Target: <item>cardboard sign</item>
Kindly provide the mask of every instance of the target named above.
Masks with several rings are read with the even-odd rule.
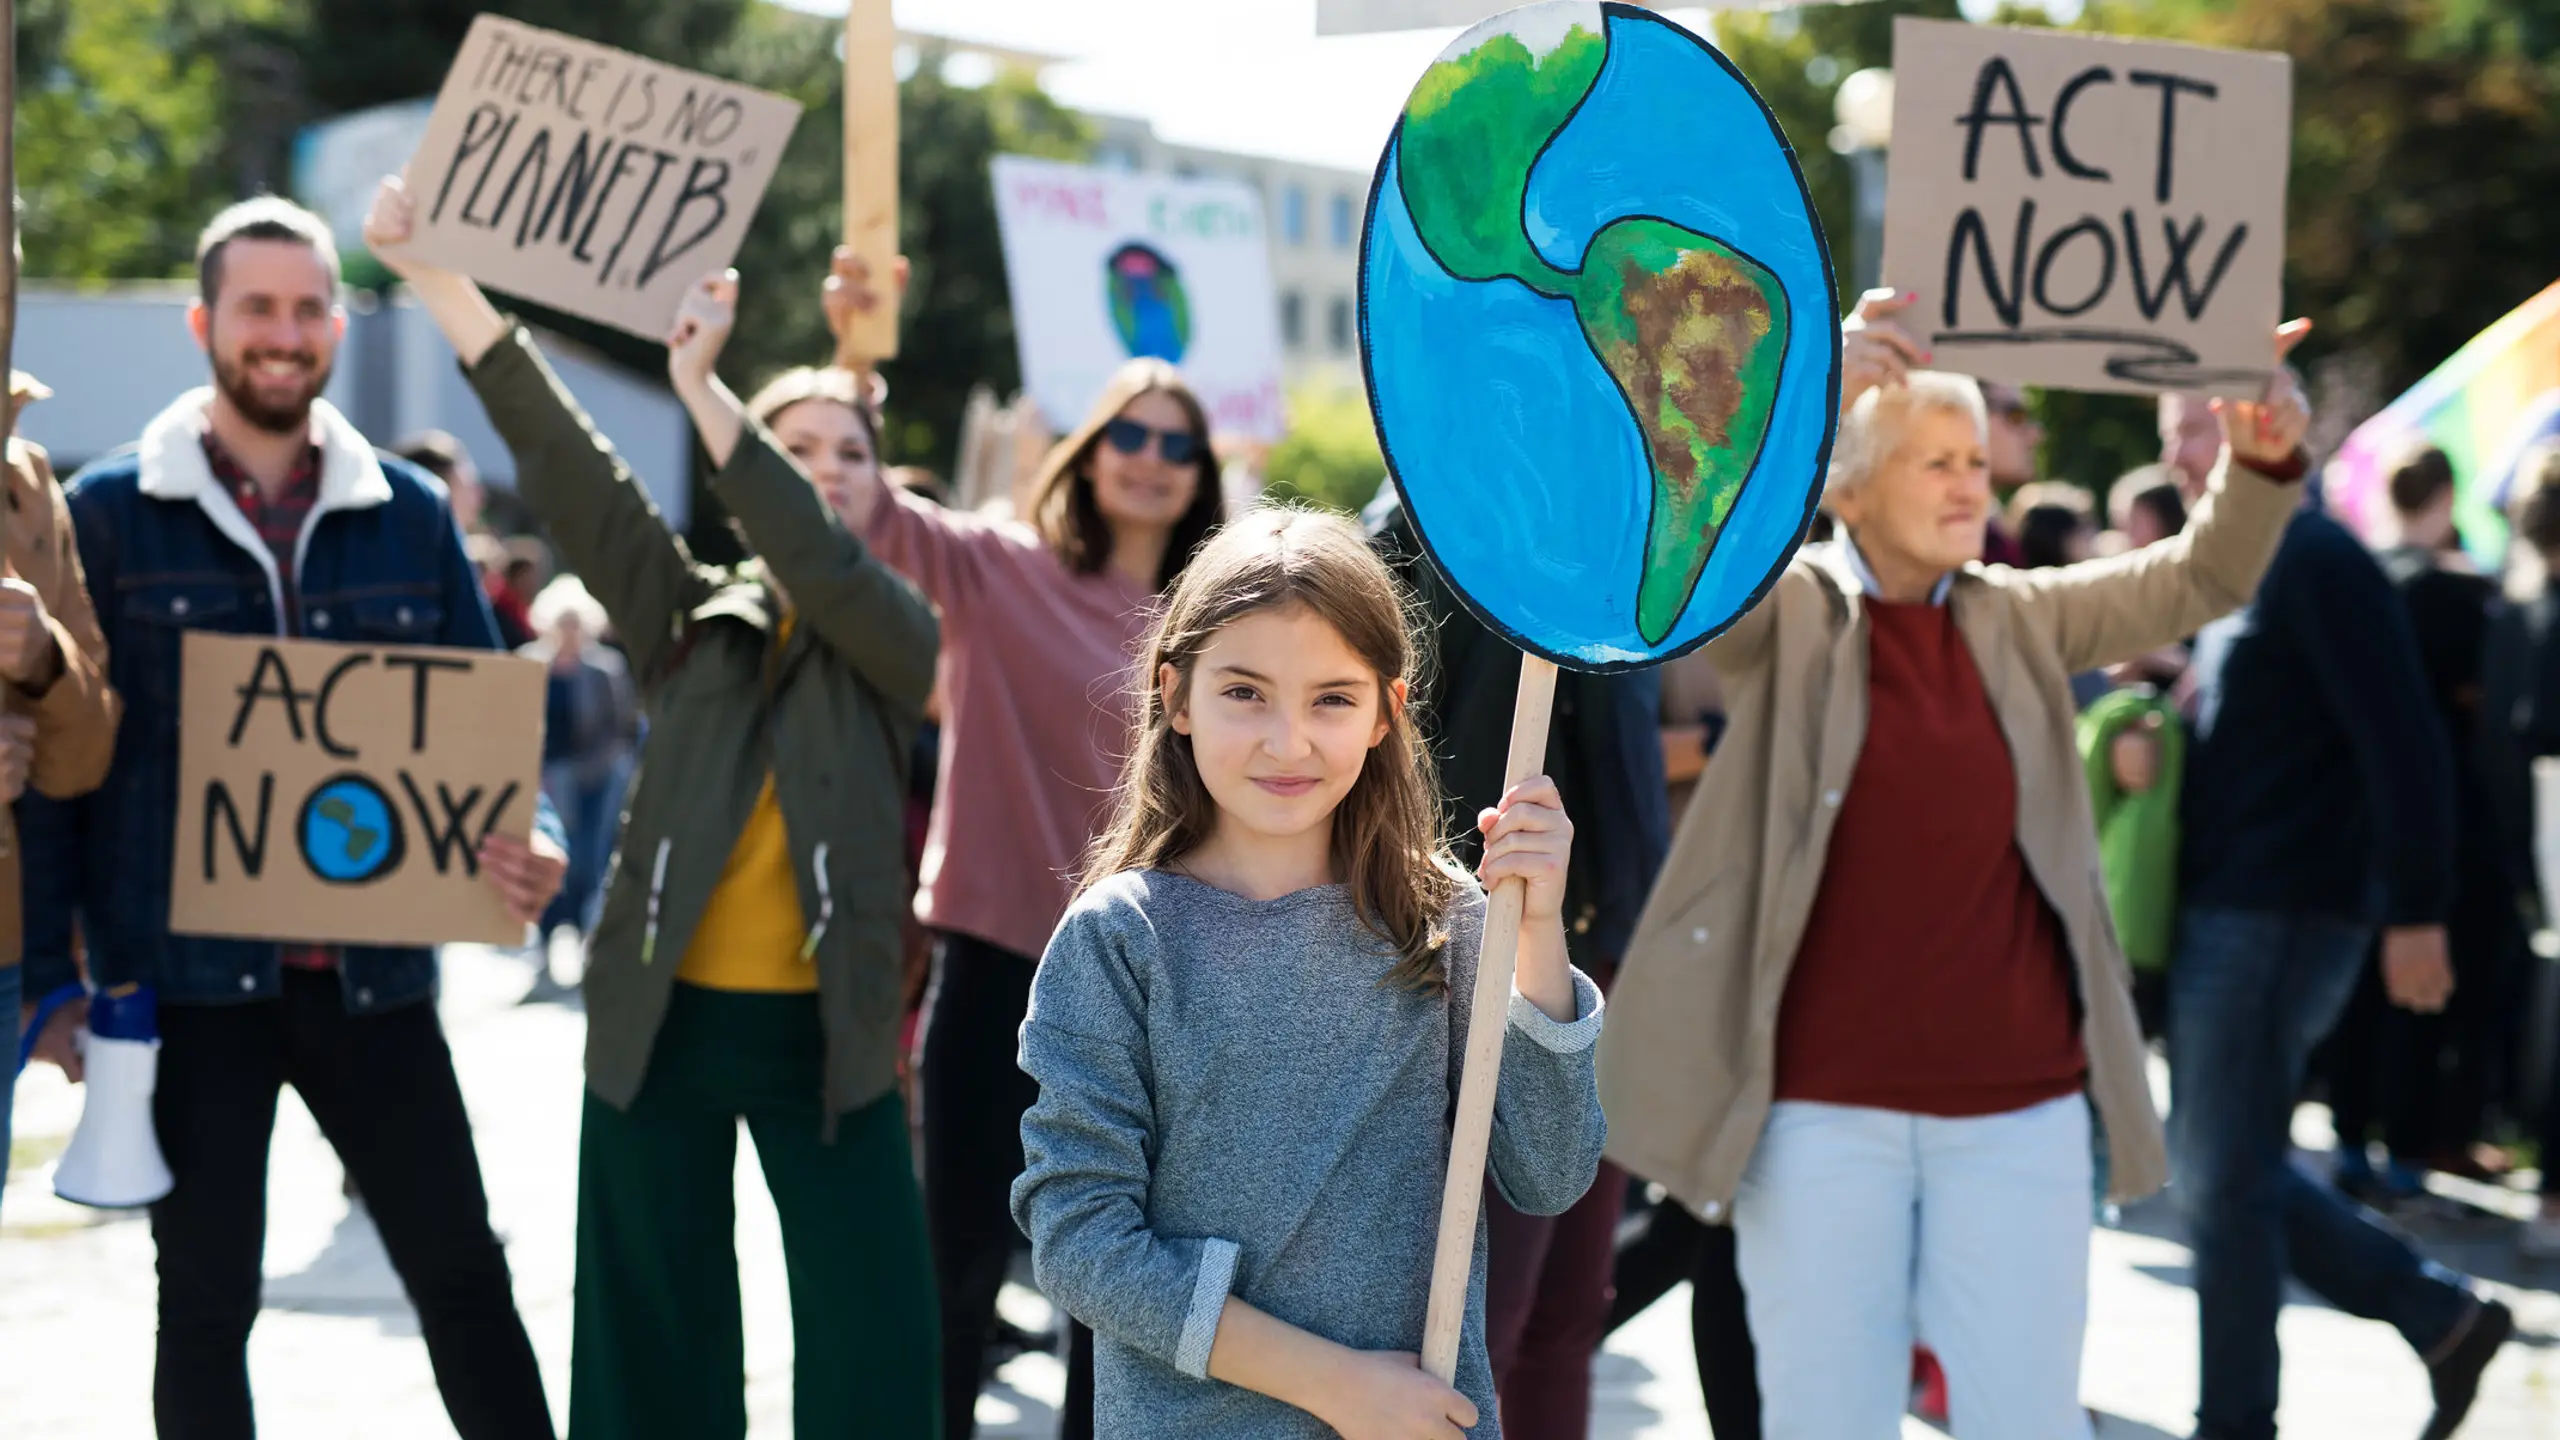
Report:
[[[1906,18],[1895,20],[1895,96],[1882,280],[1922,296],[1907,320],[1940,367],[1992,379],[2068,389],[2144,393],[2181,389],[2254,395],[2273,366],[2272,333],[2279,319],[2290,137],[2291,62],[2288,56]]]
[[[1734,66],[1699,35],[1636,6],[1561,0],[1514,10],[1459,37],[1415,86],[1379,167],[1364,238],[1359,312],[1367,389],[1390,473],[1430,557],[1478,619],[1515,645],[1559,665],[1602,672],[1660,663],[1720,634],[1759,599],[1794,553],[1820,492],[1836,424],[1840,353],[1830,259],[1798,164],[1772,112]]]
[[[1054,431],[1064,433],[1080,423],[1113,372],[1134,356],[1155,356],[1175,364],[1200,396],[1216,432],[1276,441],[1284,429],[1277,310],[1260,192],[1237,181],[1185,179],[1065,164],[1016,156],[998,156],[991,167],[1025,387]]]
[[[190,631],[183,638],[179,796],[174,852],[171,929],[177,933],[352,944],[521,943],[525,933],[478,871],[477,846],[492,831],[523,839],[531,834],[538,796],[546,670],[539,662],[494,652],[350,645]]]
[[[474,22],[447,77],[407,178],[419,209],[414,254],[506,291],[655,340],[665,339],[686,286],[733,261],[801,109],[786,98],[483,13]]]

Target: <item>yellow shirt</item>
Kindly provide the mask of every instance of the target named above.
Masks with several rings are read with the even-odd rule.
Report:
[[[817,966],[802,954],[807,932],[786,832],[770,771],[676,972],[683,982],[711,989],[763,993],[809,993],[818,989]],[[777,635],[776,648],[789,635],[790,623],[786,618]]]

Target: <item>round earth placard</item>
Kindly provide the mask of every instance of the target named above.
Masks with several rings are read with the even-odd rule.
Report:
[[[399,865],[406,842],[398,815],[388,795],[369,777],[348,772],[327,781],[313,791],[298,817],[297,841],[305,861],[314,874],[331,884],[358,885],[378,879]]]
[[[1368,393],[1393,478],[1434,561],[1482,620],[1523,648],[1579,670],[1610,670],[1660,662],[1713,637],[1753,604],[1788,561],[1818,500],[1836,419],[1839,349],[1829,252],[1793,153],[1764,103],[1723,56],[1692,32],[1633,6],[1558,0],[1497,15],[1459,38],[1418,82],[1380,162],[1363,242],[1360,322]]]

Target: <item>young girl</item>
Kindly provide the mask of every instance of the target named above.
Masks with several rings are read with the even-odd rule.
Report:
[[[757,556],[734,571],[697,564],[534,348],[465,277],[406,258],[415,207],[398,180],[385,181],[366,235],[442,328],[518,467],[519,491],[623,635],[654,728],[630,798],[583,985],[588,1024],[579,1178],[570,1434],[621,1440],[742,1436],[747,1426],[733,1191],[739,1126],[746,1124],[779,1215],[791,1291],[796,1433],[929,1439],[939,1429],[932,1281],[901,1096],[894,1087],[900,1006],[901,825],[908,755],[934,673],[937,625],[923,598],[848,533],[842,514],[848,472],[876,473],[871,418],[848,375],[795,372],[743,407],[713,370],[734,319],[735,274],[708,277],[687,296],[668,341],[670,378],[717,470],[711,485]]]
[[[1097,1434],[1432,1438],[1498,1434],[1483,1328],[1484,1232],[1479,1224],[1456,1391],[1416,1368],[1485,901],[1438,842],[1433,768],[1404,711],[1415,651],[1393,581],[1348,522],[1270,509],[1237,521],[1204,547],[1172,591],[1137,670],[1143,697],[1114,819],[1036,975],[1020,1060],[1040,1091],[1022,1126],[1026,1168],[1012,1195],[1042,1291],[1094,1330]],[[1528,887],[1489,1164],[1502,1192],[1524,1211],[1561,1213],[1591,1184],[1604,1136],[1591,1053],[1602,1023],[1599,991],[1568,964],[1560,907],[1571,833],[1551,782],[1540,776],[1482,815],[1485,885],[1516,878]]]

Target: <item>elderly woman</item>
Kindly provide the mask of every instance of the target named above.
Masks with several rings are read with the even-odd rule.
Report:
[[[1708,1223],[1733,1223],[1770,1440],[1880,1440],[1899,1435],[1915,1332],[1944,1362],[1961,1440],[2051,1440],[2090,1433],[2077,1397],[2093,1196],[2092,1108],[2111,1159],[2105,1190],[2126,1199],[2164,1183],[2164,1149],[2075,749],[2070,675],[2163,645],[2248,602],[2294,506],[2308,407],[2281,375],[2263,403],[2218,405],[2228,440],[2209,495],[2184,534],[2112,559],[2029,572],[1979,564],[1991,498],[1983,402],[1972,380],[1911,368],[1926,357],[1892,319],[1912,298],[1874,294],[1845,328],[1843,415],[1825,502],[1842,538],[1801,552],[1761,604],[1708,649],[1725,683],[1729,726],[1629,951],[1601,1067],[1613,1160],[1658,1182]],[[2270,365],[2308,326],[2280,330]]]

